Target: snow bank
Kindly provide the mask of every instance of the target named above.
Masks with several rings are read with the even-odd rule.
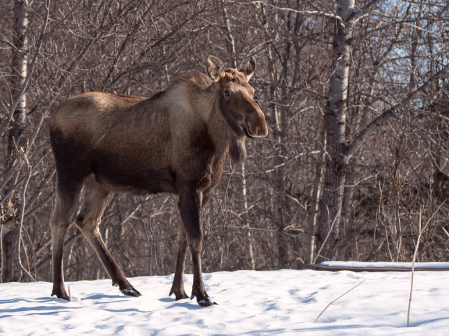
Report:
[[[327,262],[323,262],[319,265],[327,266],[350,267],[380,267],[378,268],[393,267],[411,269],[412,267],[412,262],[367,262],[345,261],[346,262],[338,261],[329,261]],[[415,262],[415,269],[425,268],[442,269],[449,269],[449,262]]]
[[[410,285],[410,273],[396,272],[377,273],[325,272],[306,270],[256,271],[221,272],[203,275],[208,294],[220,305],[204,308],[199,307],[195,301],[186,300],[176,301],[168,296],[173,276],[145,277],[131,278],[129,282],[144,295],[138,298],[124,297],[117,288],[112,288],[110,280],[70,282],[73,301],[69,302],[50,297],[52,284],[46,282],[30,283],[10,283],[0,284],[0,335],[157,335],[299,335],[419,335],[430,334],[434,336],[447,334],[449,329],[449,272],[416,272],[411,313],[411,328],[405,328]],[[313,322],[323,309],[333,300],[364,279],[364,283],[331,305],[315,325]],[[186,290],[189,295],[192,282],[192,275],[186,275]]]

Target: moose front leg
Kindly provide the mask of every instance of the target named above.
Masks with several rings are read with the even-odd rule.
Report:
[[[200,213],[202,205],[202,193],[194,188],[180,192],[179,205],[180,213],[187,239],[187,243],[190,249],[192,257],[193,271],[194,274],[191,299],[195,296],[199,305],[206,307],[217,303],[211,302],[208,295],[206,292],[202,276],[201,261],[202,239],[202,232],[200,222]]]

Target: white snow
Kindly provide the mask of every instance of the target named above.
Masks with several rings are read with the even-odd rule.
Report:
[[[282,270],[278,271],[256,271],[219,272],[204,275],[205,284],[211,299],[219,304],[206,308],[199,307],[195,300],[176,301],[168,296],[173,276],[138,277],[129,279],[132,285],[144,295],[138,298],[125,297],[107,280],[69,282],[73,302],[68,302],[50,296],[52,285],[46,282],[28,283],[0,283],[0,335],[168,335],[405,335],[447,335],[449,331],[449,272],[431,272],[421,271],[415,273],[410,328],[406,327],[411,272],[356,273],[347,271],[333,272],[306,270]],[[316,323],[312,322],[331,301],[365,279],[365,282],[341,298],[328,308]],[[192,275],[186,275],[186,292],[190,295]]]

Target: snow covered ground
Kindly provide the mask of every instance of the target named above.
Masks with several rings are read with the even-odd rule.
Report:
[[[51,284],[46,282],[30,283],[10,283],[0,284],[0,335],[168,335],[405,335],[449,335],[449,272],[416,272],[411,313],[411,327],[407,329],[406,324],[411,272],[357,273],[345,271],[329,272],[306,270],[283,270],[278,271],[244,271],[204,274],[205,285],[209,294],[219,305],[206,308],[199,307],[194,300],[176,301],[168,296],[173,276],[146,277],[130,278],[131,284],[142,293],[143,297],[133,298],[123,296],[117,288],[112,288],[110,280],[84,281],[69,283],[73,299],[71,303],[50,296]],[[312,322],[331,301],[365,279],[365,282],[341,298],[328,308],[316,323]],[[190,293],[192,275],[186,275],[186,291]]]

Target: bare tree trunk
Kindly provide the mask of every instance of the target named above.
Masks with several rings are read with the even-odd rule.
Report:
[[[245,171],[245,167],[244,162],[238,163],[238,169],[242,175],[242,187],[240,193],[240,210],[242,214],[244,225],[246,229],[246,242],[245,242],[247,253],[248,260],[250,267],[250,269],[254,270],[256,269],[254,257],[253,247],[251,235],[250,225],[248,213],[247,193],[246,184]]]
[[[373,63],[372,71],[369,82],[369,95],[364,102],[364,108],[360,107],[363,106],[357,102],[353,106],[359,106],[357,115],[355,119],[353,135],[357,134],[362,126],[368,118],[368,114],[372,113],[372,107],[374,100],[374,94],[379,71],[388,59],[388,57],[400,40],[404,30],[405,25],[401,23],[394,37],[386,49]],[[349,249],[354,237],[353,236],[353,231],[350,227],[350,217],[352,213],[352,201],[354,190],[354,184],[356,180],[356,171],[352,163],[349,162],[347,167],[345,168],[346,180],[346,184],[344,187],[344,192],[341,219],[343,228],[342,232],[344,236],[340,240],[344,245],[339,247],[340,253],[340,258],[347,260],[349,257]],[[411,5],[409,5],[404,16],[408,17],[410,11]],[[412,60],[412,68],[413,66],[413,58]]]
[[[20,92],[27,76],[27,63],[28,59],[27,40],[28,16],[28,1],[24,0],[16,0],[14,3],[14,21],[13,42],[14,46],[13,50],[11,83],[12,101],[20,100],[13,115],[13,120],[8,135],[8,146],[7,150],[8,156],[6,163],[9,167],[14,164],[16,146],[19,146],[19,140],[24,128],[26,121],[26,112],[27,103],[25,94]],[[4,261],[3,265],[2,282],[8,282],[17,280],[16,272],[18,271],[18,257],[16,253],[17,235],[17,227],[3,237],[3,255]],[[10,209],[10,213],[14,222],[14,217],[17,213],[16,209]]]
[[[343,260],[349,260],[350,256],[350,250],[353,243],[354,234],[353,230],[351,226],[351,218],[353,207],[352,208],[353,201],[354,187],[356,176],[355,170],[353,166],[348,166],[346,172],[347,170],[346,179],[346,184],[344,188],[344,194],[342,204],[342,214],[341,218],[342,224],[342,228],[341,232],[343,236],[341,238],[342,243],[340,245],[340,258]]]
[[[410,73],[409,88],[409,92],[413,92],[415,88],[416,84],[416,78],[415,80],[416,75],[416,71],[417,63],[416,56],[418,44],[418,40],[416,36],[418,32],[417,29],[413,35],[413,37],[411,45],[411,53],[410,58],[411,64]]]
[[[224,0],[221,0],[223,18],[225,23],[225,28],[228,47],[229,51],[231,54],[231,66],[234,68],[238,67],[237,66],[236,53],[235,42],[231,29],[230,22],[229,18]]]
[[[319,210],[319,202],[322,192],[323,182],[325,153],[326,143],[326,133],[325,126],[323,123],[321,134],[321,139],[320,143],[322,150],[320,154],[316,163],[316,167],[315,178],[313,184],[312,196],[311,203],[309,211],[309,225],[307,234],[308,234],[306,262],[311,264],[315,262],[315,251],[317,251],[317,232],[317,226]]]
[[[12,79],[11,88],[13,97],[12,101],[15,101],[19,96],[27,74],[27,63],[28,59],[27,40],[28,16],[28,0],[15,0],[14,7],[14,27],[13,38],[14,46],[12,64]],[[26,122],[26,109],[27,103],[25,94],[22,94],[18,105],[14,113],[14,120],[11,128],[9,132],[8,143],[8,151],[10,155],[14,150],[15,143],[17,142]]]
[[[327,108],[325,119],[327,142],[327,151],[328,155],[326,159],[323,195],[320,208],[319,231],[321,243],[329,233],[327,242],[322,251],[322,256],[327,259],[332,259],[334,255],[338,253],[338,244],[340,229],[340,221],[345,181],[345,173],[344,156],[346,148],[346,140],[345,133],[347,109],[346,103],[349,78],[349,63],[351,52],[352,23],[349,19],[354,12],[354,0],[337,0],[337,14],[341,19],[335,19],[335,31],[333,39],[333,54],[332,75],[330,81]],[[333,229],[329,235],[332,225]]]
[[[247,227],[246,234],[246,241],[245,243],[247,252],[247,256],[250,267],[250,269],[255,270],[255,264],[252,241],[251,236],[250,226],[248,214],[247,193],[246,182],[245,167],[245,163],[241,161],[237,166],[242,178],[242,187],[240,190],[240,210],[243,215],[244,221],[244,227]],[[223,17],[225,24],[226,37],[228,42],[228,48],[230,52],[231,56],[231,66],[237,69],[237,64],[235,42],[231,29],[230,22],[226,7],[224,0],[221,0],[222,9]]]
[[[288,108],[284,107],[276,108],[276,122],[277,144],[279,153],[276,162],[276,166],[280,166],[278,169],[277,179],[276,183],[278,196],[276,204],[278,228],[277,241],[279,257],[279,268],[285,268],[289,266],[289,262],[290,254],[288,242],[284,231],[288,221],[286,214],[291,214],[291,211],[286,194],[286,188],[287,172],[285,164],[288,156],[286,142],[287,144],[287,112]],[[281,87],[283,100],[287,101],[287,93],[285,80],[281,78],[282,82]],[[288,59],[284,60],[284,69],[283,73],[287,71]]]
[[[274,216],[277,226],[277,232],[275,237],[278,255],[278,268],[285,268],[289,266],[289,247],[284,230],[288,219],[284,216],[289,213],[287,198],[285,194],[286,169],[285,164],[288,155],[285,143],[285,138],[287,134],[287,116],[288,108],[284,107],[280,107],[276,104],[272,102],[271,106],[275,124],[275,129],[276,149],[278,153],[275,160],[275,164],[278,168],[274,183],[276,196],[273,202],[275,212]],[[268,13],[267,8],[263,6],[262,10],[266,24],[264,25],[265,37],[267,48],[268,69],[271,83],[270,88],[270,96],[273,101],[280,98],[287,100],[287,85],[286,81],[287,75],[287,68],[290,56],[291,42],[287,42],[288,49],[286,55],[282,61],[282,72],[278,73],[275,67],[270,38],[268,32]],[[276,12],[274,21],[279,23],[279,17]],[[281,95],[277,91],[279,84],[281,85]],[[288,19],[290,23],[290,13]]]

